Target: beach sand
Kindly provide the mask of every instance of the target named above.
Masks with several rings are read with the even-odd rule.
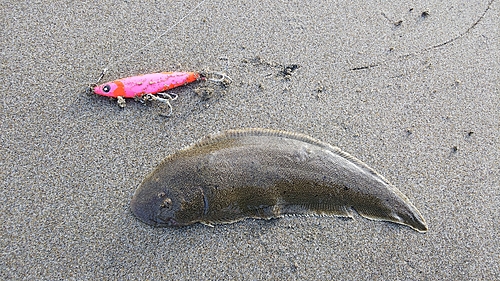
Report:
[[[259,5],[244,1],[207,0],[203,2],[161,1],[40,1],[29,3],[2,0],[1,73],[0,193],[1,235],[0,279],[5,280],[381,280],[500,280],[499,188],[500,184],[500,1],[358,1],[259,1]],[[338,147],[367,163],[407,195],[428,222],[429,230],[425,235],[403,226],[355,217],[349,220],[332,217],[288,217],[268,221],[250,219],[238,223],[211,227],[197,225],[181,228],[154,228],[140,222],[130,212],[129,201],[144,177],[168,155],[204,136],[230,128],[264,127],[303,133]],[[227,73],[234,81],[227,89],[204,81],[172,90],[180,97],[173,103],[173,117],[160,117],[161,107],[129,101],[123,110],[111,99],[83,93],[86,86],[95,81],[104,67],[110,67],[102,82],[135,75],[160,71],[217,71]],[[213,91],[211,99],[203,100],[194,92],[198,89]],[[165,35],[140,50],[165,30]],[[286,67],[293,69],[291,75],[283,75]]]

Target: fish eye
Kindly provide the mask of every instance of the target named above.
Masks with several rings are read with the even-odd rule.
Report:
[[[171,199],[167,197],[168,198],[165,198],[160,206],[162,208],[169,208],[169,210],[172,204],[172,200]]]
[[[111,89],[112,88],[108,85],[106,85],[102,88],[103,92],[108,93]]]

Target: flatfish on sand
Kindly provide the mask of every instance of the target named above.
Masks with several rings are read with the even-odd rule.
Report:
[[[374,220],[388,221],[408,226],[420,232],[427,232],[427,226],[423,217],[406,196],[375,171],[359,160],[338,148],[301,134],[265,129],[237,129],[207,137],[196,143],[169,156],[153,171],[144,180],[135,193],[131,202],[132,212],[143,222],[157,226],[181,226],[197,223],[210,225],[235,222],[248,218],[270,219],[290,215],[325,215],[351,217],[354,210],[363,217]]]

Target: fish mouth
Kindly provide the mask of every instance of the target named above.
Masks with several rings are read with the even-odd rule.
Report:
[[[148,212],[143,211],[137,208],[132,207],[131,210],[135,217],[140,221],[149,225],[156,227],[163,227],[173,225],[175,221],[171,223],[171,219],[163,219],[158,216],[150,215],[147,214]]]
[[[176,219],[171,217],[167,217],[163,214],[163,210],[159,210],[156,214],[147,210],[140,208],[133,199],[131,205],[131,211],[138,220],[149,225],[155,226],[155,227],[178,226],[179,224]]]
[[[155,222],[152,224],[158,227],[173,226],[178,226],[178,222],[173,218],[169,217],[169,218],[164,219],[159,216],[158,216],[153,220],[151,221]]]
[[[170,211],[165,209],[160,209],[154,217],[153,220],[154,221],[156,226],[177,226],[178,224],[177,220],[172,217],[167,215],[168,214],[166,213]]]

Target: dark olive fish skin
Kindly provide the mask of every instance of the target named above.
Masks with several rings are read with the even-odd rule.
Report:
[[[265,129],[244,129],[227,131],[216,136],[208,137],[193,145],[169,156],[151,173],[147,176],[137,190],[131,202],[131,210],[143,222],[157,226],[182,226],[199,222],[204,224],[231,223],[247,218],[276,218],[287,214],[328,215],[351,217],[353,208],[363,217],[375,220],[381,220],[406,225],[420,232],[427,232],[427,224],[419,212],[411,203],[408,198],[381,176],[362,162],[337,148],[303,135]]]

